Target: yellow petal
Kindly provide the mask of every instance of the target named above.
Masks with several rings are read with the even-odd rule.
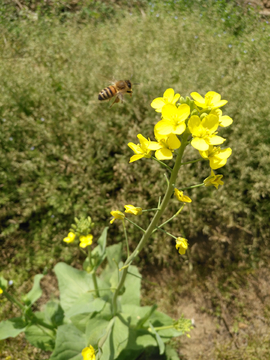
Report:
[[[167,89],[164,93],[163,98],[169,103],[171,103],[173,101],[174,95],[174,90],[171,88]]]
[[[154,151],[159,149],[163,147],[158,143],[153,141],[149,141],[151,142],[148,144],[148,149],[149,149]]]
[[[144,157],[144,154],[140,155],[133,155],[130,159],[129,163],[131,163],[140,159]]]
[[[156,111],[157,112],[161,112],[162,107],[165,105],[165,102],[163,98],[159,97],[159,98],[154,99],[151,104],[151,108],[152,106]]]
[[[173,155],[172,157],[172,151],[168,149],[164,148],[161,149],[156,151],[155,153],[155,157],[159,160],[167,160],[172,159]]]
[[[191,95],[193,99],[199,103],[203,104],[205,103],[205,99],[198,93],[197,92],[193,92],[189,95]]]
[[[232,118],[226,115],[225,116],[221,116],[221,118],[219,120],[219,124],[221,127],[225,127],[230,126],[233,122]]]
[[[194,115],[192,116],[191,116],[188,122],[188,127],[191,133],[195,136],[199,136],[200,134],[199,130],[201,126],[201,121],[199,117],[200,116]]]
[[[215,135],[212,136],[211,135],[208,139],[208,144],[211,145],[219,145],[225,142],[227,140],[219,136]]]
[[[208,150],[209,146],[204,139],[196,137],[193,140],[192,138],[191,145],[196,149],[202,151]]]
[[[158,134],[159,133],[161,135],[168,135],[172,133],[173,133],[174,128],[172,122],[165,120],[161,120],[156,124],[155,128]]]
[[[212,114],[209,115],[204,117],[204,119],[202,121],[202,126],[203,126],[208,129],[211,133],[214,133],[217,129],[219,124],[218,117],[216,115]]]
[[[174,129],[173,133],[179,135],[180,135],[185,131],[186,127],[186,125],[184,121],[183,123],[181,123],[178,125],[174,127]]]
[[[178,149],[181,145],[181,143],[177,136],[174,134],[170,134],[168,138],[167,143],[170,149]]]

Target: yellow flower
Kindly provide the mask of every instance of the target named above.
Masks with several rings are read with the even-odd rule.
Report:
[[[115,219],[119,219],[123,220],[125,218],[125,214],[117,210],[115,211],[111,211],[111,213],[110,213],[113,217],[114,218],[110,221],[111,225],[115,220]]]
[[[184,202],[191,203],[192,201],[189,197],[183,194],[183,191],[181,191],[176,188],[174,189],[175,191],[174,193],[176,197],[180,202]]]
[[[142,211],[142,208],[138,207],[134,207],[133,205],[126,205],[124,206],[126,210],[124,211],[127,213],[134,214],[132,215],[138,216],[136,215],[141,215]]]
[[[157,112],[161,112],[164,105],[168,104],[172,104],[175,105],[175,104],[180,97],[180,94],[175,94],[174,96],[174,91],[171,87],[164,92],[163,98],[161,97],[157,98],[152,101],[151,105],[155,110]]]
[[[3,292],[3,291],[0,287],[0,294],[4,293]]]
[[[76,235],[74,233],[70,232],[69,232],[67,237],[66,237],[62,240],[67,243],[72,243],[75,239]]]
[[[158,134],[163,135],[168,135],[172,133],[178,135],[182,134],[185,130],[186,129],[186,125],[185,121],[188,117],[190,113],[190,107],[186,104],[181,104],[180,106],[176,107],[175,105],[170,104],[166,105],[162,108],[162,115],[163,119],[156,124],[155,129]]]
[[[210,91],[206,93],[205,98],[204,99],[201,95],[196,92],[192,92],[191,95],[193,97],[195,104],[199,107],[203,109],[215,109],[223,106],[229,101],[225,100],[221,100],[221,95],[213,91]]]
[[[222,179],[223,175],[215,175],[212,169],[211,171],[211,175],[204,180],[204,185],[206,186],[210,186],[212,185],[216,187],[217,190],[218,188],[219,185],[223,185],[224,183],[224,182],[220,180]]]
[[[186,251],[188,248],[188,243],[187,239],[180,237],[179,236],[176,240],[176,249],[178,249],[179,253],[179,254],[184,255]]]
[[[205,159],[207,159],[210,161],[210,165],[211,169],[215,170],[224,166],[227,162],[227,160],[230,156],[232,152],[232,148],[227,148],[222,150],[218,147],[209,146],[209,149],[206,151],[199,151],[201,156]]]
[[[83,357],[83,360],[96,360],[95,351],[92,345],[90,345],[90,346],[83,349],[81,353]]]
[[[150,158],[151,156],[151,151],[149,148],[151,141],[146,139],[145,137],[140,134],[137,135],[137,136],[140,142],[139,146],[135,144],[130,142],[129,144],[128,142],[128,146],[134,151],[135,155],[133,155],[130,159],[130,163],[140,159],[144,157],[146,158]]]
[[[230,126],[233,122],[232,118],[226,115],[222,116],[222,110],[218,109],[213,109],[215,110],[211,110],[210,114],[214,114],[214,115],[218,116],[219,120],[219,126],[223,127],[227,127]]]
[[[91,234],[89,234],[85,236],[80,236],[80,247],[85,248],[87,246],[91,245],[92,243],[93,235]]]
[[[219,125],[218,116],[211,114],[206,116],[201,120],[197,115],[191,116],[188,122],[188,126],[191,133],[193,137],[191,144],[196,150],[204,151],[208,150],[210,145],[218,145],[223,143],[226,139],[216,135],[216,131]]]
[[[159,160],[167,160],[172,159],[174,150],[179,148],[181,146],[181,142],[175,134],[165,135],[160,135],[156,130],[156,126],[154,130],[155,135],[155,139],[156,138],[158,142],[151,142],[150,146],[148,147],[152,150],[156,150],[155,155],[155,157]]]

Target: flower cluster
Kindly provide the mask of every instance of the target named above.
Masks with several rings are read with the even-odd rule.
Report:
[[[225,165],[232,152],[231,148],[222,149],[218,146],[224,143],[227,140],[218,135],[218,127],[226,127],[232,124],[233,120],[228,115],[222,115],[220,108],[226,104],[228,100],[222,100],[221,95],[213,91],[208,91],[204,97],[196,92],[192,92],[191,96],[194,100],[188,97],[185,99],[178,94],[174,94],[174,89],[170,88],[165,91],[164,96],[154,99],[151,105],[157,113],[161,113],[161,120],[155,125],[154,130],[155,141],[146,138],[141,134],[137,134],[140,144],[128,143],[128,146],[136,153],[130,158],[130,162],[136,161],[142,158],[151,158],[154,150],[156,160],[169,160],[173,158],[174,151],[180,148],[182,140],[178,137],[187,131],[192,137],[190,143],[199,153],[202,158],[209,161],[211,172],[211,176],[205,180],[205,186],[214,185],[216,188],[223,183],[219,180],[213,179],[213,175],[221,177],[223,175],[217,175],[212,171],[218,169]]]
[[[78,238],[80,242],[79,246],[82,248],[86,248],[86,247],[91,245],[92,244],[93,236],[90,232],[94,225],[90,217],[79,219],[75,218],[75,224],[72,224],[72,228],[68,234],[63,240],[63,241],[67,243],[72,243],[74,242],[76,238]]]
[[[128,213],[137,216],[142,214],[142,208],[133,206],[134,205],[125,205],[125,213]],[[124,220],[125,216],[125,214],[118,210],[114,210],[116,211],[111,211],[111,215],[113,216],[112,220],[110,221],[111,225],[116,219]]]

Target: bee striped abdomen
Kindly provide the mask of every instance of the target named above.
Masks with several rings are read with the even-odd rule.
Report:
[[[100,91],[99,95],[98,96],[98,100],[103,101],[103,100],[107,100],[113,97],[117,92],[117,91],[114,86],[109,86]]]

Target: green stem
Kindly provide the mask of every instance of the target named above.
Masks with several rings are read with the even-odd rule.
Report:
[[[180,190],[182,191],[194,188],[201,187],[201,186],[205,186],[204,182],[203,184],[202,182],[201,184],[199,184],[187,187],[179,189]]]
[[[206,159],[201,158],[196,160],[195,160],[182,163],[181,164],[181,165],[185,165],[198,162]]]
[[[96,274],[95,270],[92,274],[92,278],[95,290],[96,296],[96,297],[100,297],[97,281]],[[91,248],[92,247],[88,246],[88,256],[89,262],[91,266],[92,270],[93,268],[93,266],[91,252]]]
[[[127,253],[127,257],[129,257],[129,247],[127,234],[124,220],[123,218],[122,222],[124,230],[125,239],[126,241]]]
[[[126,220],[132,224],[143,232],[144,232],[146,231],[128,218],[126,216],[125,219]]]
[[[171,172],[174,170],[172,169],[168,166],[168,165],[161,161],[152,156],[151,158],[158,162],[160,164],[165,167]]]
[[[158,208],[151,208],[153,209],[147,209],[141,211],[143,212],[156,211],[160,209]]]
[[[153,233],[157,231],[157,229],[159,229],[169,222],[177,216],[178,216],[178,215],[182,210],[185,204],[183,204],[181,208],[169,219],[160,225],[154,230],[153,229]]]
[[[159,230],[163,232],[167,235],[171,236],[172,238],[177,239],[177,237],[176,237],[165,230],[161,228],[159,226],[155,229],[158,230]]]
[[[125,281],[126,275],[127,275],[128,267],[134,259],[139,253],[145,245],[152,234],[153,230],[157,227],[157,224],[164,212],[172,195],[174,190],[174,186],[179,170],[181,166],[181,162],[184,151],[187,144],[187,140],[189,136],[189,132],[185,132],[183,135],[181,146],[177,155],[174,167],[172,171],[170,179],[164,197],[160,206],[160,210],[156,212],[152,220],[133,253],[129,256],[124,265],[127,266],[122,270],[122,275],[118,284],[117,289],[114,294],[112,303],[113,307],[113,314],[115,315],[117,312],[117,299],[119,292]]]
[[[3,290],[3,294],[10,302],[15,304],[19,307],[22,312],[24,312],[26,308],[24,308],[26,307],[22,304],[11,295],[3,289],[1,290]]]

